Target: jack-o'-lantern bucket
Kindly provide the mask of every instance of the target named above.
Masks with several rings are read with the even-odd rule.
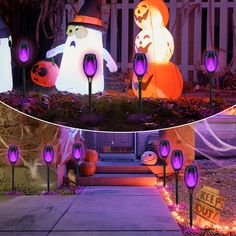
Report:
[[[41,60],[43,61],[40,61],[33,66],[31,72],[31,78],[34,83],[41,86],[50,88],[51,87],[55,86],[56,81],[58,76],[59,71],[59,67],[54,63],[51,61],[47,61]]]

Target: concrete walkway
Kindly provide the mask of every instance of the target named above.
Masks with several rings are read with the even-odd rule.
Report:
[[[107,236],[111,235],[118,236],[122,235],[127,236],[180,236],[182,235],[178,226],[173,218],[159,193],[155,187],[86,187],[81,191],[80,195],[74,196],[24,196],[18,197],[8,202],[0,204],[0,236],[14,235],[25,236],[29,235],[42,236],[46,235],[57,236]]]

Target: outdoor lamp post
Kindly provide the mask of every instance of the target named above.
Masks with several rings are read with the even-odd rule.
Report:
[[[18,50],[18,58],[22,67],[22,81],[23,95],[25,98],[26,92],[26,66],[30,60],[30,47],[28,42],[24,40],[23,40],[19,43]]]
[[[178,192],[178,180],[179,172],[181,169],[183,165],[183,154],[181,150],[173,150],[171,158],[172,169],[173,168],[175,172],[176,184],[176,205],[180,204],[179,203]]]
[[[83,150],[81,143],[76,143],[73,145],[72,152],[73,158],[75,159],[76,163],[76,171],[77,173],[76,172],[77,178],[77,188],[79,185],[79,160],[80,160],[82,156]]]
[[[193,204],[193,191],[197,184],[198,180],[198,171],[196,166],[194,165],[190,165],[185,168],[184,178],[185,184],[189,190],[190,196],[190,225],[192,228],[193,222],[192,210]]]
[[[15,166],[15,165],[19,158],[19,152],[17,147],[12,145],[12,146],[9,147],[8,152],[8,159],[12,166],[12,190],[13,194],[15,192],[14,183]]]
[[[88,86],[89,94],[89,106],[90,114],[92,114],[92,80],[95,75],[97,71],[97,59],[95,54],[86,54],[84,58],[83,64],[83,68],[84,72],[88,79],[88,83],[89,87]]]
[[[163,158],[164,162],[163,168],[164,178],[163,186],[166,187],[166,160],[170,152],[170,145],[168,140],[162,140],[160,141],[159,150],[160,156]]]
[[[136,53],[134,58],[133,65],[134,71],[138,79],[139,85],[139,114],[142,115],[142,81],[143,77],[147,71],[147,58],[145,54],[143,53]]]
[[[206,51],[204,63],[205,68],[208,73],[209,73],[210,77],[210,106],[211,112],[213,109],[213,75],[217,69],[218,65],[218,56],[216,51],[214,50],[208,50],[210,51]]]
[[[50,190],[50,166],[54,158],[54,151],[53,146],[49,145],[48,145],[44,147],[43,156],[45,162],[47,166],[47,191],[49,194]]]

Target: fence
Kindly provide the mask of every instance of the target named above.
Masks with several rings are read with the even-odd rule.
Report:
[[[204,52],[212,46],[219,51],[220,64],[219,68],[221,69],[228,64],[232,63],[234,69],[236,69],[236,61],[234,57],[236,54],[236,0],[205,0],[199,1],[169,0],[165,4],[169,7],[170,19],[168,27],[174,37],[175,43],[175,52],[171,60],[177,64],[182,72],[185,81],[196,79],[197,70],[202,66],[202,56]],[[105,39],[105,43],[106,47],[117,62],[122,71],[125,71],[132,67],[132,62],[134,51],[134,43],[136,35],[140,32],[134,21],[134,9],[141,0],[103,0],[103,5],[110,10],[110,17],[108,29]],[[83,4],[84,0],[78,2],[80,7]]]

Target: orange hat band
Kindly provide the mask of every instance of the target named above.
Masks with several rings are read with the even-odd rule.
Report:
[[[99,26],[102,26],[102,21],[100,19],[93,17],[79,15],[78,17],[77,15],[73,21],[75,23],[82,23],[91,24]]]

